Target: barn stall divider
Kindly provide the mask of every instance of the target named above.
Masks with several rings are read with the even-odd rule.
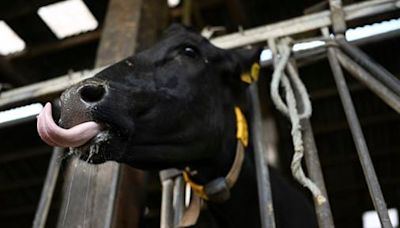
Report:
[[[235,48],[255,44],[260,44],[268,46],[267,50],[271,53],[273,57],[262,62],[262,66],[274,65],[274,74],[281,76],[276,80],[287,88],[292,87],[284,98],[286,102],[282,102],[285,107],[281,108],[288,116],[297,132],[294,137],[296,147],[292,169],[294,176],[298,179],[313,192],[316,211],[319,227],[334,227],[334,225],[310,122],[309,115],[300,115],[306,108],[303,91],[299,86],[300,79],[297,70],[296,61],[305,59],[325,53],[329,61],[345,113],[350,128],[374,207],[384,228],[393,227],[390,221],[384,198],[376,175],[347,84],[344,78],[342,68],[346,70],[397,112],[400,113],[400,80],[371,59],[353,44],[345,39],[346,21],[362,18],[395,10],[400,8],[400,1],[394,0],[371,0],[343,7],[340,0],[330,0],[330,9],[268,25],[246,30],[240,32],[211,39],[212,43],[221,48]],[[185,188],[183,178],[179,170],[167,170],[159,173],[163,188],[161,227],[181,227],[191,223],[192,219],[187,218],[185,211],[190,208],[190,217],[195,218],[201,203],[191,194],[192,203],[185,204]],[[263,228],[270,228],[275,227],[268,175],[268,168],[264,157],[266,150],[260,139],[262,139],[260,104],[258,97],[258,86],[255,82],[250,88],[253,105],[255,109],[252,126],[255,146],[257,175],[259,190],[261,222]],[[96,68],[92,71],[77,73],[5,92],[0,95],[0,108],[3,109],[60,93],[70,85],[85,78],[93,76],[100,69]],[[34,222],[34,227],[44,227],[60,165],[57,159],[63,151],[55,147]],[[323,36],[302,40],[284,41],[291,36],[313,30],[320,30]],[[294,50],[292,46],[310,41],[319,41],[323,44],[304,50]],[[362,43],[371,40],[384,39],[394,33],[377,35],[363,38]],[[306,167],[310,177],[305,177],[300,162],[304,152]],[[108,208],[113,208],[116,200],[106,202]],[[111,219],[113,211],[107,209],[105,217]],[[106,193],[111,198],[115,197],[115,189]],[[112,223],[109,219],[103,226],[112,227]],[[328,30],[331,25],[333,34]],[[351,42],[357,44],[357,40]]]

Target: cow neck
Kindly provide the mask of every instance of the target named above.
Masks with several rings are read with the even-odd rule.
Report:
[[[203,183],[193,180],[192,173],[189,167],[183,172],[184,179],[191,187],[196,194],[205,200],[218,201],[225,201],[229,196],[229,190],[234,186],[237,181],[242,168],[245,155],[245,150],[248,145],[248,127],[246,119],[239,107],[235,107],[234,110],[236,126],[236,136],[234,140],[232,140],[232,135],[228,133],[227,142],[222,147],[223,151],[213,163],[215,163],[211,169],[224,170],[223,174],[219,173],[211,174],[216,176],[207,178],[205,182],[203,177]],[[201,170],[196,170],[197,174],[194,176],[199,176],[204,175]],[[232,150],[232,144],[236,144],[236,149]],[[220,194],[227,190],[228,195],[224,194]],[[230,165],[226,165],[226,161],[229,161]]]

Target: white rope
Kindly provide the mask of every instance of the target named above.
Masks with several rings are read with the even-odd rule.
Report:
[[[298,91],[303,105],[303,111],[299,115],[300,119],[307,118],[311,117],[312,110],[311,103],[306,89],[297,72],[292,64],[288,63],[291,51],[288,44],[292,41],[288,38],[281,41],[287,44],[285,50],[281,50],[284,51],[280,53],[280,59],[276,61],[275,68],[274,72],[272,76],[271,87],[271,96],[276,99],[273,100],[278,110],[284,114],[289,117],[290,115],[287,105],[283,101],[280,96],[279,91],[279,86],[281,82],[282,78],[287,78],[284,72],[285,67],[287,67],[294,85]]]
[[[304,149],[302,135],[302,128],[300,122],[301,118],[309,118],[312,112],[311,103],[306,89],[293,65],[288,63],[291,52],[291,48],[289,46],[290,42],[291,42],[289,38],[284,38],[278,45],[278,51],[280,55],[279,59],[275,57],[275,69],[272,77],[271,86],[271,97],[276,107],[290,119],[292,126],[291,134],[292,134],[294,149],[294,153],[291,165],[291,170],[293,175],[298,182],[309,189],[320,205],[326,201],[317,185],[308,178],[305,175],[301,165],[301,162],[304,155]],[[296,98],[292,87],[291,82],[298,93],[304,108],[301,114],[298,113]],[[279,93],[279,84],[284,88],[286,105],[283,101]],[[285,67],[287,68],[290,78],[287,77],[284,71]]]

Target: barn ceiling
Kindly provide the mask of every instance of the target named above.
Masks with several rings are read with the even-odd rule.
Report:
[[[99,23],[97,30],[64,39],[58,39],[36,13],[39,8],[59,1],[52,0],[5,0],[0,2],[0,20],[4,20],[26,43],[26,49],[22,52],[5,56],[0,56],[0,83],[6,83],[10,86],[16,87],[62,75],[68,72],[91,68],[100,36],[108,0],[83,0]],[[292,1],[288,0],[274,1],[215,0],[194,1],[193,21],[192,25],[200,30],[205,25],[225,25],[229,31],[235,31],[240,25],[245,28],[273,22],[280,20],[302,15],[304,10],[317,4],[320,0]],[[179,6],[171,10],[171,21],[179,21],[183,10]],[[344,3],[355,2],[349,0]],[[327,6],[322,3],[322,8]]]

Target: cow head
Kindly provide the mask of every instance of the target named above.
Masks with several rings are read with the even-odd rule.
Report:
[[[71,145],[80,147],[83,152],[83,157],[87,157],[89,145],[96,144],[100,150],[90,160],[95,163],[113,160],[137,167],[153,168],[180,167],[192,164],[206,162],[215,158],[217,154],[229,150],[229,142],[235,147],[235,121],[234,106],[240,105],[240,100],[244,96],[247,84],[240,80],[241,73],[249,70],[252,63],[258,61],[259,50],[240,50],[233,51],[220,49],[214,46],[206,39],[182,26],[174,25],[167,30],[163,39],[152,47],[107,68],[96,75],[66,90],[61,97],[61,116],[59,124],[62,128],[73,128],[94,122],[96,136],[88,141],[82,134],[83,145]],[[50,144],[62,145],[63,136],[50,138]]]

